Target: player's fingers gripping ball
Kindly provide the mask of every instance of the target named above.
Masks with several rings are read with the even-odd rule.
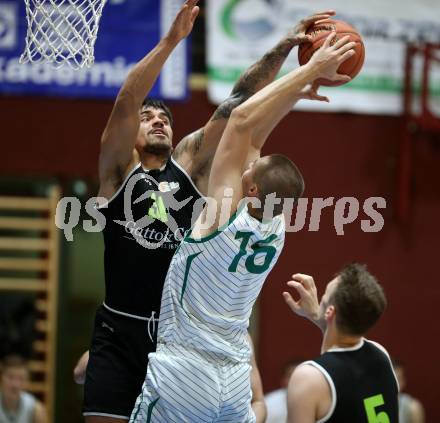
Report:
[[[348,75],[353,79],[360,71],[363,65],[365,56],[365,48],[360,34],[350,25],[343,21],[330,19],[326,19],[315,23],[309,27],[306,33],[311,37],[311,42],[301,44],[298,51],[298,56],[299,64],[303,65],[309,61],[312,56],[322,45],[328,36],[332,31],[336,31],[336,36],[332,42],[333,44],[343,37],[348,35],[350,37],[348,41],[356,43],[353,49],[356,53],[342,63],[338,69],[338,73]],[[335,86],[344,84],[344,81],[332,81],[325,79],[316,80],[320,85],[327,86]]]

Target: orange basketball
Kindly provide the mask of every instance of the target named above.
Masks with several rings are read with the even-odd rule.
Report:
[[[314,24],[307,30],[307,34],[313,37],[312,42],[300,45],[298,52],[298,59],[301,66],[308,62],[316,50],[320,48],[331,31],[336,31],[337,34],[334,42],[347,35],[351,36],[349,40],[356,43],[354,48],[355,54],[341,64],[337,73],[349,75],[353,79],[360,71],[364,62],[365,54],[365,48],[360,34],[350,25],[343,21],[327,19]],[[335,82],[324,79],[318,79],[319,85],[330,86],[336,86],[344,84],[344,82]]]

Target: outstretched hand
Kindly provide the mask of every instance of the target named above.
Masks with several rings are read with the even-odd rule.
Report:
[[[327,19],[335,15],[335,10],[325,10],[327,11],[318,12],[308,17],[303,19],[293,28],[287,33],[286,38],[292,45],[292,47],[296,46],[303,43],[312,41],[312,36],[306,34],[307,30],[315,23],[319,21]]]
[[[197,5],[199,0],[187,0],[183,5],[176,16],[174,20],[168,33],[167,37],[177,43],[189,35],[192,30],[195,20],[198,14],[200,9]]]
[[[349,42],[350,37],[347,35],[338,40],[336,32],[332,31],[328,36],[322,46],[312,56],[308,63],[311,66],[316,67],[317,75],[318,78],[324,78],[332,81],[345,83],[351,80],[350,76],[338,73],[337,71],[340,65],[355,54],[354,48],[356,44],[355,42]]]
[[[288,286],[295,289],[298,294],[301,297],[296,301],[289,292],[283,292],[283,296],[286,303],[293,312],[298,315],[306,318],[321,327],[320,323],[318,322],[319,318],[319,310],[320,308],[317,296],[317,291],[315,283],[311,276],[303,274],[294,274],[291,281],[287,282]]]

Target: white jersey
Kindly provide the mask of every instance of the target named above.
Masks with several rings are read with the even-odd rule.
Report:
[[[247,331],[252,308],[266,278],[278,259],[284,243],[284,221],[282,214],[266,222],[261,222],[248,214],[247,207],[241,207],[231,218],[226,226],[199,240],[188,237],[184,239],[172,259],[165,282],[162,298],[158,335],[158,344],[176,344],[196,351],[215,360],[226,360],[238,362],[245,362],[249,360],[251,353],[247,338]]]
[[[7,410],[3,407],[3,401],[1,393],[0,395],[0,423],[32,423],[36,404],[36,400],[34,396],[26,392],[21,392],[20,395],[19,406],[17,411],[12,413]]]
[[[286,423],[288,415],[287,408],[287,389],[283,388],[271,392],[264,396],[265,401],[267,410],[267,414],[266,423]]]

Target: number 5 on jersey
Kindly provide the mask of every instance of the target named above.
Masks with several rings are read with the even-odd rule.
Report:
[[[251,237],[255,233],[247,231],[238,231],[234,239],[242,239],[239,252],[234,258],[228,269],[229,272],[236,272],[241,259],[245,260],[245,266],[247,271],[254,274],[261,274],[267,270],[276,253],[276,249],[274,246],[268,245],[278,237],[274,233],[267,238],[254,243],[250,246],[253,251],[251,255],[247,248]],[[256,258],[257,254],[264,254],[264,259],[263,263],[259,264],[256,263]]]
[[[368,423],[390,423],[390,420],[386,412],[382,411],[377,413],[376,408],[385,404],[383,395],[380,394],[370,397],[364,399],[364,404],[365,410],[367,415]]]

